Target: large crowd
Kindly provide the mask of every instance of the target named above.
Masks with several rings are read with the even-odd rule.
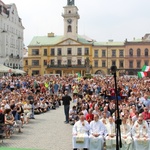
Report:
[[[34,119],[34,115],[44,113],[52,109],[55,109],[61,105],[62,105],[62,99],[66,91],[71,95],[73,104],[69,111],[69,122],[73,127],[73,137],[72,141],[74,150],[81,148],[92,150],[102,150],[105,144],[106,150],[112,150],[116,148],[116,131],[115,122],[117,113],[116,108],[116,99],[114,77],[112,76],[99,77],[85,78],[75,76],[66,76],[62,77],[58,76],[21,76],[17,77],[7,76],[0,78],[0,121],[1,129],[4,129],[5,138],[10,138],[14,128],[18,128],[18,132],[22,132],[23,125],[29,123],[30,119]],[[117,77],[117,92],[119,103],[119,114],[122,121],[121,128],[122,150],[137,150],[141,149],[146,150],[150,150],[150,134],[149,130],[150,116],[150,82],[149,78],[145,78],[139,79],[127,76]]]

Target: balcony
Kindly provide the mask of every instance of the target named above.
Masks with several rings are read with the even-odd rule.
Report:
[[[66,65],[47,65],[47,68],[85,68],[85,65],[73,65],[70,64]]]

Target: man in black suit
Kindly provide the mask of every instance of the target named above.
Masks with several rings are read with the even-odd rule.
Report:
[[[65,119],[66,117],[65,123],[69,123],[69,115],[70,103],[71,99],[72,100],[70,96],[69,96],[67,91],[65,91],[65,94],[62,98],[63,103],[64,107]]]

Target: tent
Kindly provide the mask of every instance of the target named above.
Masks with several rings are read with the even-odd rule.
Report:
[[[22,70],[18,69],[13,69],[15,70],[15,74],[25,74],[26,72]]]
[[[15,70],[6,66],[5,66],[2,64],[0,64],[0,73],[15,73]]]

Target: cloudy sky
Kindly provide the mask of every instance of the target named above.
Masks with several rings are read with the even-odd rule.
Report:
[[[107,41],[108,39],[112,39],[115,41],[124,41],[126,38],[131,41],[134,37],[137,38],[141,38],[145,34],[150,32],[150,0],[75,0],[75,4],[78,8],[80,17],[79,22],[78,33],[81,35],[85,35],[97,41]],[[25,46],[29,46],[28,45],[34,36],[42,36],[47,35],[48,32],[53,32],[57,35],[63,35],[64,26],[63,25],[63,18],[61,15],[63,12],[63,6],[67,6],[67,0],[2,0],[5,4],[14,3],[16,4],[19,16],[22,20],[23,26],[25,27],[24,34],[24,40]]]

